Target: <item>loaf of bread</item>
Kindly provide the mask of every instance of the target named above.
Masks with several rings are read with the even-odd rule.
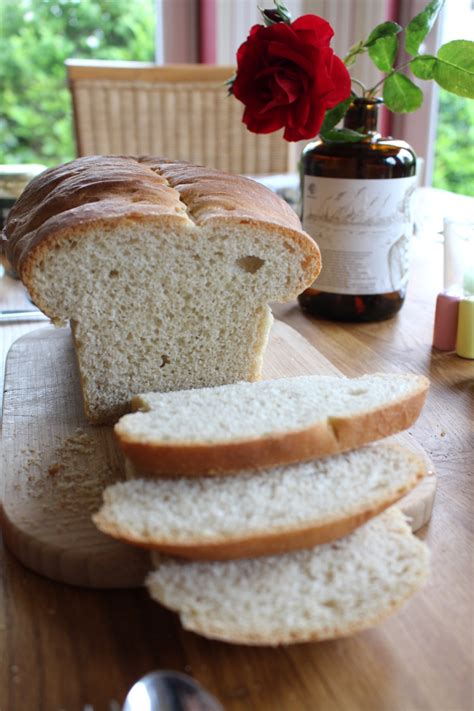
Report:
[[[424,376],[406,374],[373,374],[354,379],[330,376],[304,376],[251,383],[241,383],[191,391],[138,395],[133,401],[134,408],[142,411],[125,415],[114,428],[123,451],[142,476],[183,475],[187,476],[238,471],[243,469],[271,467],[340,452],[393,434],[410,426],[417,418],[425,400],[429,384]]]
[[[344,536],[398,500],[419,482],[426,472],[425,462],[416,455],[394,445],[380,444],[326,458],[253,473],[243,473],[230,477],[211,477],[153,480],[134,479],[109,486],[104,493],[104,504],[93,520],[101,531],[122,540],[173,555],[194,559],[224,560],[279,553],[324,543]]]
[[[391,508],[341,540],[310,549],[279,555],[244,560],[219,562],[185,561],[155,554],[156,570],[147,577],[147,587],[152,597],[165,606],[179,613],[183,627],[208,637],[240,644],[276,645],[335,638],[348,635],[376,624],[393,612],[422,585],[428,574],[429,556],[427,547],[412,534],[402,514],[396,508]]]
[[[253,181],[206,168],[162,159],[96,156],[83,158],[47,171],[31,182],[9,214],[4,233],[8,258],[21,277],[38,307],[58,325],[70,322],[77,354],[87,417],[96,423],[111,423],[128,409],[131,397],[138,392],[188,389],[258,378],[271,321],[269,301],[288,301],[310,285],[320,271],[320,253],[312,238],[303,231],[296,215],[279,197]]]

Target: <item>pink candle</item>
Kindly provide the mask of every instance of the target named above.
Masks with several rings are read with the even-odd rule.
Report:
[[[453,291],[441,292],[437,297],[433,339],[433,346],[438,349],[444,351],[454,351],[456,346],[456,339],[460,294]]]

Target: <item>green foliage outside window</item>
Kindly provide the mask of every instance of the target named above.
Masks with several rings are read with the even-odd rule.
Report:
[[[64,62],[68,58],[120,60],[127,61],[154,61],[155,23],[154,0],[0,0],[0,148],[0,163],[40,163],[51,165],[72,159],[75,153],[72,124],[72,109]]]
[[[433,180],[433,186],[462,194],[474,196],[474,101],[453,95],[444,90],[440,90],[440,96],[438,126],[435,150],[435,160]]]

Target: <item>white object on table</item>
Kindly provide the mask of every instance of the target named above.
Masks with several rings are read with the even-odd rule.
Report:
[[[469,293],[474,293],[474,221],[444,218],[444,289],[448,289],[457,285]]]

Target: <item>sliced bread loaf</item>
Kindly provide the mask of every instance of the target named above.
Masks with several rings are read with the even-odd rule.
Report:
[[[348,635],[376,624],[401,606],[403,602],[419,588],[428,575],[429,555],[427,547],[412,534],[400,511],[392,508],[364,525],[343,539],[307,550],[249,560],[218,562],[187,562],[155,555],[157,569],[148,576],[146,584],[153,599],[180,614],[182,626],[207,637],[235,643],[261,645],[275,645],[335,638]]]
[[[124,416],[114,428],[121,448],[142,475],[194,475],[229,472],[252,468],[264,468],[332,454],[356,447],[407,428],[415,421],[425,400],[429,383],[424,376],[405,374],[373,374],[354,379],[331,376],[303,376],[251,383],[242,382],[220,387],[172,393],[150,393],[133,398],[133,407],[142,411]]]
[[[312,238],[303,231],[295,213],[281,198],[253,181],[207,168],[161,159],[112,156],[88,156],[46,171],[32,181],[9,214],[4,233],[8,258],[28,288],[35,303],[58,325],[70,322],[79,365],[87,417],[94,422],[114,423],[128,409],[133,394],[148,390],[166,391],[258,379],[271,321],[269,301],[286,301],[295,297],[318,276],[320,265],[319,251]]]
[[[178,556],[195,559],[223,560],[278,553],[327,542],[345,535],[399,499],[425,475],[425,464],[418,456],[395,445],[380,444],[322,459],[261,472],[243,473],[230,477],[150,480],[135,479],[109,486],[104,493],[104,504],[93,520],[101,531],[125,541]]]

